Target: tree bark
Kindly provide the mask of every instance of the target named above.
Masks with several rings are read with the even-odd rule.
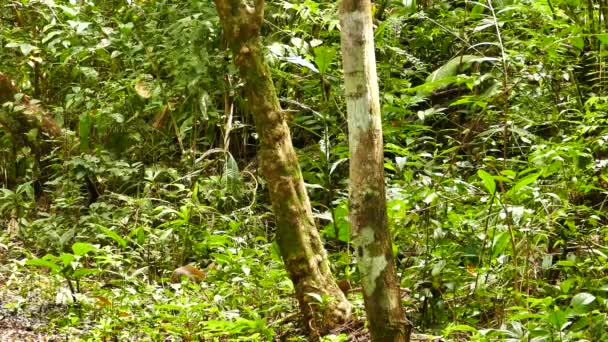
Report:
[[[285,115],[280,105],[268,67],[265,61],[260,40],[260,30],[263,20],[264,0],[256,0],[253,7],[243,0],[215,0],[217,11],[222,24],[225,38],[233,54],[233,60],[245,84],[244,90],[249,108],[253,114],[260,141],[259,157],[261,170],[267,182],[277,225],[277,242],[288,273],[294,284],[296,295],[310,335],[316,337],[348,321],[351,316],[351,306],[337,285],[331,273],[326,253],[312,217],[312,212],[295,151],[292,145],[289,128],[285,120]],[[322,304],[316,298],[315,294],[328,299]]]
[[[368,322],[372,341],[409,341],[411,328],[404,314],[400,298],[399,287],[397,283],[391,244],[391,237],[388,229],[383,169],[383,145],[381,119],[374,47],[371,8],[371,0],[342,0],[340,7],[341,41],[348,117],[350,159],[350,215],[352,239],[356,254],[361,279]]]

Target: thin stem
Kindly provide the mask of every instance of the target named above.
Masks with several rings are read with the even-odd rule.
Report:
[[[492,209],[494,202],[496,198],[496,191],[495,189],[491,196],[490,203],[488,208],[488,212],[484,227],[484,239],[482,245],[482,249],[479,257],[478,266],[478,271],[476,276],[476,280],[471,294],[472,295],[476,292],[477,286],[479,282],[481,271],[480,271],[483,264],[483,259],[485,255],[486,246],[487,242],[487,236],[489,228],[489,222],[491,217]]]
[[[556,20],[557,20],[557,17],[554,10],[551,0],[547,0],[547,3],[550,10],[552,14],[553,19]]]
[[[515,270],[514,275],[514,289],[518,292],[520,292],[520,286],[518,286],[519,281],[518,280],[518,262],[517,257],[518,257],[516,248],[517,244],[515,237],[515,233],[513,228],[511,216],[505,204],[501,201],[499,201],[505,213],[505,218],[508,229],[510,236],[510,240],[512,248],[513,260],[513,265]]]

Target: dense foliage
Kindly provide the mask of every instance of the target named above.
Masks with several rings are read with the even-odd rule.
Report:
[[[241,93],[243,87],[229,58],[212,1],[22,1],[10,0],[0,5],[0,72],[20,91],[0,107],[0,279],[3,309],[14,315],[42,317],[49,334],[87,340],[181,337],[186,340],[223,336],[241,340],[301,339],[291,287],[273,242],[273,222],[264,183],[257,173],[255,128]],[[606,50],[608,43],[608,6],[603,0],[385,1],[375,3],[376,53],[381,88],[389,217],[405,305],[416,331],[458,340],[608,341],[607,209],[608,161]],[[356,284],[358,277],[350,249],[347,200],[348,156],[336,5],[333,1],[267,1],[264,42],[274,81],[289,119],[317,223],[329,250],[335,276]],[[191,263],[209,273],[202,282],[169,283],[173,269]],[[19,125],[32,103],[38,106],[34,125]],[[60,136],[49,135],[41,115],[62,128]],[[354,290],[349,295],[362,315],[361,296]],[[347,339],[337,331],[334,341]]]

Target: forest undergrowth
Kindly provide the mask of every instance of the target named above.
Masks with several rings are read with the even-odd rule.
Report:
[[[257,134],[241,92],[243,87],[226,49],[214,5],[208,1],[8,1],[0,5],[0,317],[22,317],[16,328],[71,341],[142,340],[306,340],[290,282],[274,240],[275,228],[265,182],[258,173]],[[608,341],[608,240],[607,231],[608,151],[607,8],[604,0],[385,1],[374,2],[375,40],[383,119],[388,214],[404,308],[418,339],[442,338],[447,341]],[[348,210],[348,146],[337,11],[334,2],[282,0],[267,2],[263,40],[277,90],[287,115],[318,228],[329,254],[333,273],[345,289],[358,317],[365,315],[349,233]],[[328,341],[362,340],[360,322],[324,338]],[[197,277],[174,278],[173,271],[188,264],[198,269]],[[317,296],[320,309],[330,299]]]

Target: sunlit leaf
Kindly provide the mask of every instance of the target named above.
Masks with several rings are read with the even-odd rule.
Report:
[[[462,331],[474,333],[478,333],[477,329],[471,326],[467,325],[451,325],[444,329],[443,334],[447,336],[453,332],[458,331]]]
[[[591,309],[590,305],[596,300],[595,296],[589,293],[582,292],[575,295],[573,297],[570,304],[574,312],[579,313],[584,313],[590,311]]]
[[[143,80],[138,80],[135,85],[135,90],[137,94],[141,97],[146,99],[151,97],[151,91],[149,86],[147,82]]]
[[[66,253],[62,253],[59,257],[59,258],[62,262],[64,267],[71,266],[72,264],[75,260],[76,259],[74,255],[72,254]]]
[[[291,63],[301,66],[305,67],[316,73],[319,73],[319,70],[309,61],[301,57],[289,57],[285,59]]]
[[[74,253],[74,255],[78,256],[82,256],[90,252],[99,250],[98,249],[98,248],[92,244],[86,243],[77,242],[72,245],[72,249]]]
[[[101,226],[97,227],[107,236],[116,242],[123,248],[125,248],[127,244],[127,241],[120,236],[115,232],[105,227]]]
[[[322,297],[322,296],[316,293],[314,293],[308,292],[310,293],[306,293],[306,295],[313,298],[318,302],[320,303],[323,302]]]
[[[8,48],[18,48],[21,53],[25,56],[28,56],[31,52],[36,50],[39,49],[35,46],[27,43],[9,43],[5,45]]]
[[[320,73],[323,74],[328,70],[336,55],[336,51],[335,49],[323,46],[315,48],[315,63],[317,66]]]
[[[472,63],[477,62],[484,60],[484,58],[479,56],[471,55],[461,55],[463,56],[458,56],[452,59],[446,63],[441,67],[437,69],[433,72],[427,77],[426,82],[431,82],[443,79],[452,76],[454,76],[470,67]]]
[[[599,41],[600,41],[602,45],[608,45],[608,34],[598,34],[597,37]]]
[[[509,232],[505,231],[503,231],[496,236],[494,240],[494,244],[492,254],[492,258],[496,258],[504,252],[510,241],[510,236]]]
[[[60,272],[63,267],[55,263],[48,260],[38,259],[30,259],[26,261],[26,265],[36,266],[45,267],[50,269],[55,272]]]
[[[490,194],[494,194],[496,190],[496,184],[494,178],[490,174],[485,171],[481,169],[477,172],[478,175],[482,180],[485,187],[488,191]]]
[[[539,171],[538,173],[530,174],[526,176],[522,179],[518,181],[508,193],[510,194],[508,195],[516,195],[520,192],[522,188],[533,183],[540,177],[541,173]]]
[[[585,43],[583,38],[579,36],[575,37],[572,37],[570,40],[573,46],[582,51],[584,48]]]

